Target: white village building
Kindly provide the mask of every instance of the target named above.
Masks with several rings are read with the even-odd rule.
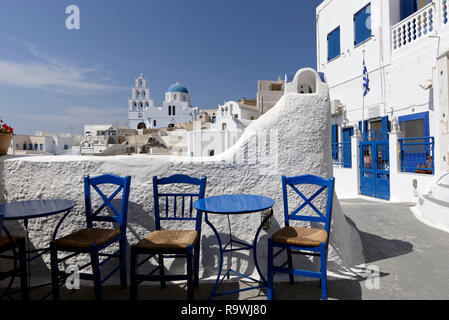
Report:
[[[50,133],[38,131],[33,135],[22,135],[18,134],[14,135],[8,150],[8,155],[68,155],[79,154],[80,135],[65,133]]]
[[[437,225],[444,225],[449,229],[449,184],[438,180],[449,173],[449,33],[448,6],[447,0],[325,0],[317,7],[317,69],[324,74],[329,85],[333,112],[333,156],[337,186],[337,194],[341,197],[352,197],[362,195],[393,201],[418,202],[426,219]],[[364,92],[363,61],[365,61],[370,91]]]
[[[182,85],[177,83],[169,87],[165,95],[165,100],[162,107],[155,106],[147,81],[141,74],[135,81],[135,86],[132,90],[132,95],[129,100],[128,111],[128,127],[131,129],[154,129],[172,127],[177,123],[187,123],[195,121],[196,117],[199,112],[198,108],[191,105],[191,101],[190,94],[187,88]]]
[[[133,130],[113,125],[84,125],[84,135],[80,144],[80,155],[106,155],[108,156],[120,154],[124,154],[127,148],[125,138],[127,136],[136,134],[138,130]]]
[[[215,117],[209,129],[202,130],[200,121],[196,122],[192,131],[188,132],[188,154],[192,157],[205,157],[214,156],[222,153],[234,145],[241,136],[248,125],[254,120],[258,119],[261,114],[257,107],[245,104],[245,99],[239,102],[230,101],[221,106],[219,106],[215,113]]]

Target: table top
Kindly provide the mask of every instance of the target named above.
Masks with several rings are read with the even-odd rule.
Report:
[[[224,195],[222,196],[217,196],[198,200],[193,205],[194,208],[202,212],[218,214],[242,214],[260,212],[271,208],[275,205],[275,201],[272,199],[267,197],[254,195]]]
[[[53,215],[73,209],[77,203],[70,200],[64,200],[56,199],[54,200],[37,200],[16,202],[14,203],[0,204],[0,215],[3,215],[5,220],[15,220],[37,218],[49,216]]]

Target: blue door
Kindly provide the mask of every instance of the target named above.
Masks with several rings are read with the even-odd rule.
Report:
[[[360,143],[360,182],[361,194],[366,196],[378,198],[386,200],[390,200],[390,182],[389,149],[389,141],[388,134],[390,124],[387,117],[381,118],[381,128],[368,130],[368,122],[365,122],[364,131],[364,141]]]
[[[354,129],[352,128],[347,128],[343,129],[343,162],[344,168],[352,168],[352,157],[351,138],[354,133]]]
[[[360,161],[361,189],[361,194],[366,196],[378,198],[386,200],[390,200],[390,183],[389,160],[389,145],[388,141],[369,141],[369,142],[360,142],[360,153],[361,157]]]

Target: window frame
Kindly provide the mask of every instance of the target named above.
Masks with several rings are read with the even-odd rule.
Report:
[[[398,118],[399,124],[400,125],[404,122],[406,122],[416,120],[424,120],[424,127],[425,137],[430,137],[429,111],[425,112],[419,113],[403,116],[402,116]]]
[[[338,26],[328,33],[327,38],[327,61],[330,62],[335,60],[341,56],[341,26]],[[331,57],[330,52],[330,36],[337,32],[338,30],[338,47],[339,45],[338,55]]]

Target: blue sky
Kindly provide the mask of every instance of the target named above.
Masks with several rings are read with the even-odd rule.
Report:
[[[302,67],[316,67],[315,26],[315,9],[321,0],[278,0],[274,1],[254,0],[70,0],[1,0],[0,5],[0,116],[19,133],[31,134],[36,131],[81,133],[84,124],[126,124],[128,100],[134,80],[141,71],[148,80],[151,92],[157,106],[161,104],[166,90],[171,84],[179,81],[189,89],[192,97],[192,104],[201,108],[214,108],[225,101],[256,97],[258,80],[276,80],[277,76],[292,73]],[[73,3],[80,8],[81,30],[67,30],[65,8]]]

